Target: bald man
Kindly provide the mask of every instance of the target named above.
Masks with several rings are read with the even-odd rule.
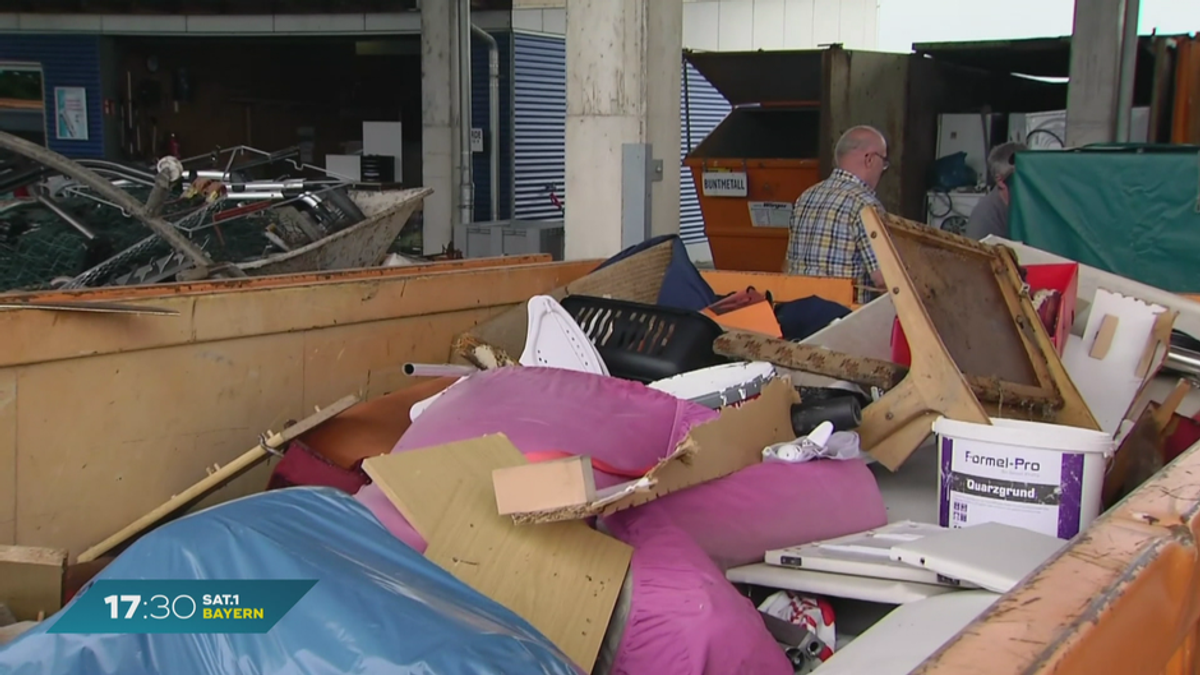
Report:
[[[873,298],[870,288],[882,288],[884,284],[875,255],[869,244],[860,214],[866,205],[883,209],[875,191],[882,176],[889,166],[886,140],[878,130],[868,126],[857,126],[846,131],[837,142],[834,152],[836,167],[828,178],[805,191],[795,203],[791,223],[785,272],[794,275],[852,278],[858,287],[856,294],[857,302],[864,303]]]

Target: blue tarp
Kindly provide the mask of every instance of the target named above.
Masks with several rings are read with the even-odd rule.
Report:
[[[96,579],[317,579],[315,587],[266,634],[167,634],[145,635],[115,634],[80,635],[47,633],[61,611],[0,651],[0,673],[15,675],[347,675],[351,674],[492,675],[580,675],[568,659],[526,621],[470,588],[393,537],[354,498],[329,488],[295,488],[268,492],[215,507],[163,526],[139,540],[104,570]]]

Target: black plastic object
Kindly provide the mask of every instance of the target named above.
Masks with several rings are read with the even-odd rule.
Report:
[[[845,396],[809,404],[803,403],[793,405],[791,409],[791,419],[793,431],[797,437],[806,436],[822,423],[828,421],[832,423],[835,431],[847,431],[855,429],[862,423],[862,408],[855,397]]]
[[[712,343],[724,331],[713,320],[699,313],[633,302],[580,295],[569,295],[560,302],[597,348],[611,375],[644,383],[727,362],[713,352]]]

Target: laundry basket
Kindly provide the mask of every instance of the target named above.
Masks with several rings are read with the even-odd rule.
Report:
[[[723,331],[716,322],[698,313],[627,301],[571,294],[562,300],[561,305],[574,319],[597,349],[613,376],[646,383],[722,363],[728,362],[713,352],[712,343]]]

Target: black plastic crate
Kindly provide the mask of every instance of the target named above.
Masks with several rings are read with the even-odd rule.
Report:
[[[569,295],[561,303],[596,347],[613,376],[647,383],[660,379],[727,362],[712,351],[713,341],[724,331],[717,323],[702,314],[633,302],[580,295]]]

